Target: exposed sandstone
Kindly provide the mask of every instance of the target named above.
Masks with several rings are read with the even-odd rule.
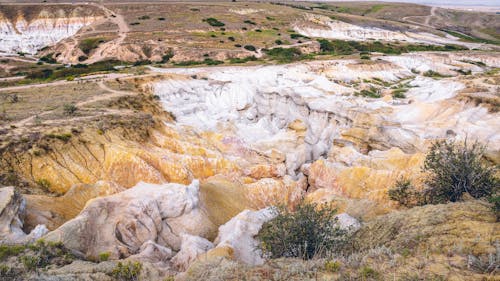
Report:
[[[81,253],[88,257],[94,257],[103,252],[109,252],[113,259],[122,258],[139,253],[142,245],[148,241],[152,241],[176,251],[180,250],[182,242],[181,235],[185,233],[205,237],[216,230],[217,226],[210,221],[204,211],[200,209],[198,194],[200,184],[196,181],[188,186],[174,184],[156,185],[141,183],[135,187],[114,195],[91,200],[79,215],[48,234],[45,238],[50,241],[61,241],[68,248]]]

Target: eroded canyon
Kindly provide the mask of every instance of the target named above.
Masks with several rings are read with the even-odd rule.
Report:
[[[454,280],[496,280],[500,234],[497,214],[486,199],[467,198],[461,202],[407,208],[390,199],[387,192],[401,178],[411,179],[418,190],[425,187],[424,157],[436,140],[476,140],[487,145],[483,161],[493,166],[500,165],[500,55],[492,42],[468,42],[425,24],[414,27],[412,23],[382,22],[376,16],[358,24],[359,15],[334,10],[261,3],[236,4],[230,9],[224,4],[163,4],[155,11],[139,5],[96,4],[40,9],[27,6],[21,11],[2,5],[0,51],[10,54],[21,52],[32,56],[5,56],[5,73],[11,74],[27,67],[16,63],[33,63],[31,72],[51,73],[48,77],[8,76],[1,81],[0,156],[0,217],[0,241],[3,245],[1,275],[9,280],[116,280],[125,277],[115,274],[118,263],[141,266],[133,277],[142,280],[340,280],[378,280],[414,278]],[[338,211],[336,224],[350,235],[343,253],[307,261],[299,259],[268,259],[259,249],[260,242],[256,237],[264,223],[274,219],[273,205],[293,209],[303,201],[332,204]],[[209,25],[198,15],[190,17],[197,23],[187,29],[182,22],[172,23],[168,16],[160,21],[158,11],[198,12],[206,8],[226,23],[223,31],[213,26],[207,31],[195,25]],[[179,45],[174,31],[148,23],[177,24],[177,32],[194,37]],[[39,257],[42,252],[45,264],[30,272],[23,257]],[[221,36],[255,47],[228,49]],[[381,51],[364,51],[355,43],[376,41]],[[329,46],[324,39],[338,47],[344,39],[352,39],[348,52]],[[237,24],[250,15],[257,23],[244,23],[244,32]],[[254,25],[261,30],[249,34],[247,26]],[[36,65],[30,59],[52,57]],[[284,32],[289,32],[291,42],[282,42]],[[339,263],[339,269],[331,270],[329,262]],[[407,51],[412,48],[426,48],[432,51]],[[164,30],[156,35],[147,28]],[[200,51],[198,44],[210,46]],[[65,67],[57,63],[74,63]]]

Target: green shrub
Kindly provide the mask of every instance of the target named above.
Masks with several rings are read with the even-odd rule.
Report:
[[[230,37],[229,35],[228,40],[234,42],[235,40],[235,38],[231,36]]]
[[[370,90],[364,89],[359,92],[357,92],[356,91],[355,96],[360,96],[374,98],[380,98],[381,96],[378,90],[374,87],[370,87]]]
[[[0,261],[1,261],[10,256],[14,256],[17,255],[25,250],[26,247],[22,245],[0,245]]]
[[[396,98],[401,99],[406,98],[406,97],[405,93],[409,90],[408,89],[402,88],[398,89],[395,89],[392,93],[393,98]]]
[[[245,45],[243,48],[249,51],[254,51],[255,53],[256,49],[255,46],[251,45]]]
[[[37,80],[39,79],[44,80],[48,79],[53,75],[54,71],[51,69],[37,69],[39,70],[34,70],[30,72],[26,75],[26,78],[31,79]]]
[[[396,201],[402,206],[411,207],[417,205],[419,202],[419,194],[412,185],[410,180],[401,178],[396,181],[395,186],[388,190],[388,196],[391,200]]]
[[[215,18],[207,18],[202,20],[204,21],[202,22],[206,22],[210,25],[216,27],[224,26],[226,25],[222,22],[221,22]]]
[[[341,266],[340,262],[336,261],[334,261],[328,260],[330,261],[326,261],[324,265],[326,271],[329,272],[334,273],[339,271],[341,267]]]
[[[21,256],[19,259],[27,270],[29,271],[33,271],[37,269],[38,267],[42,267],[42,261],[40,257],[38,256],[34,256],[28,255],[30,256]]]
[[[497,218],[497,222],[498,221],[500,220],[500,195],[497,194],[490,197],[489,202],[493,204],[492,208]]]
[[[44,56],[39,59],[40,61],[45,62],[50,64],[54,64],[58,62],[53,58],[53,53],[49,53],[51,54],[48,54]]]
[[[60,134],[47,134],[48,139],[49,138],[61,140],[65,142],[69,141],[71,139],[72,135],[71,133],[64,133]]]
[[[160,62],[164,63],[168,62],[174,55],[172,51],[167,52],[165,55],[162,56],[162,61]]]
[[[75,113],[78,109],[76,106],[77,105],[71,104],[64,104],[63,107],[63,111],[65,115],[74,115]]]
[[[438,72],[431,70],[429,70],[425,72],[424,71],[423,76],[435,78],[439,78],[450,77],[447,75],[445,75]]]
[[[40,179],[39,179],[36,181],[37,185],[38,185],[45,190],[49,190],[50,186],[51,188],[51,183],[46,179],[42,179],[44,178]]]
[[[108,261],[109,257],[110,257],[110,253],[108,252],[102,252],[104,253],[100,253],[98,256],[100,262],[107,261]]]
[[[255,61],[258,59],[254,56],[247,56],[249,57],[241,58],[232,58],[230,59],[230,63],[245,63],[251,61]]]
[[[280,45],[284,44],[283,43],[281,40],[277,39],[276,41],[275,39],[275,44]]]
[[[261,243],[261,249],[265,255],[271,258],[288,257],[299,257],[305,259],[310,259],[315,256],[321,256],[329,252],[338,250],[345,244],[346,232],[337,226],[335,216],[337,210],[328,205],[318,205],[314,203],[301,202],[293,212],[288,210],[284,207],[278,207],[274,209],[277,216],[273,219],[265,223],[257,236]]]
[[[159,18],[156,19],[160,21],[164,21],[167,19],[163,17],[159,17]]]
[[[459,70],[454,70],[457,72],[463,75],[471,75],[472,73],[472,71],[471,70],[457,69]]]
[[[301,39],[299,38],[309,39],[309,37],[299,34],[295,33],[291,33],[293,34],[290,34],[291,39]]]
[[[359,273],[363,279],[364,280],[368,279],[369,278],[376,279],[378,278],[380,274],[378,272],[371,268],[367,266],[363,266],[359,271]]]
[[[477,141],[470,144],[467,140],[463,143],[459,143],[449,140],[434,142],[425,158],[423,169],[428,175],[425,182],[427,186],[424,192],[425,202],[433,204],[442,203],[450,201],[454,202],[460,200],[465,192],[475,198],[478,198],[497,194],[500,182],[496,175],[497,170],[495,166],[488,166],[483,163],[483,158],[486,147]]]
[[[251,20],[245,20],[244,23],[254,25],[256,25],[256,23]]]
[[[133,281],[138,280],[138,276],[139,276],[142,269],[142,264],[138,262],[129,262],[125,263],[119,262],[115,267],[112,272],[112,276],[118,279],[118,280],[127,281]]]
[[[140,20],[146,20],[150,19],[150,16],[146,15],[144,15],[138,18]]]
[[[92,50],[97,48],[100,44],[105,42],[106,41],[102,38],[100,37],[96,37],[94,38],[87,38],[80,41],[78,46],[82,51],[84,53],[87,55],[89,55]]]
[[[11,268],[8,266],[4,264],[0,264],[0,277],[12,277],[11,274]]]
[[[300,60],[306,59],[312,57],[309,55],[303,55],[299,49],[295,48],[285,48],[277,47],[279,48],[275,48],[268,50],[265,51],[266,55],[272,59],[282,63],[287,63]]]

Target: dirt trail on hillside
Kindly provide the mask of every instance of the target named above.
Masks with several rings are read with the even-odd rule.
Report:
[[[104,80],[97,83],[100,88],[105,91],[110,93],[106,94],[90,97],[92,98],[80,102],[75,104],[76,107],[82,107],[89,104],[100,101],[109,100],[118,97],[132,95],[137,94],[133,92],[121,91],[113,89],[105,85]],[[40,114],[37,114],[27,118],[21,120],[15,123],[8,125],[10,126],[21,127],[25,126],[30,123],[34,122],[35,118],[47,115],[53,113],[59,109],[53,109],[55,110],[46,111]],[[117,111],[110,109],[105,109],[106,113],[112,113]],[[66,81],[59,81],[62,82],[71,83],[72,82]],[[63,84],[65,83],[58,83]],[[51,83],[54,84],[56,83]],[[28,87],[30,86],[25,86]]]
[[[118,26],[118,36],[117,38],[103,44],[101,44],[90,58],[86,60],[86,63],[94,63],[101,60],[106,57],[105,52],[109,53],[110,52],[114,52],[125,40],[130,29],[123,16],[114,12],[102,5],[98,4],[91,4],[98,7],[104,11],[107,20],[114,24]]]

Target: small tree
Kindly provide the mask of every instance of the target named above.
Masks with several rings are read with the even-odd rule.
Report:
[[[496,167],[485,165],[482,160],[486,147],[477,141],[470,144],[466,141],[462,144],[451,141],[438,141],[433,144],[424,162],[423,171],[429,174],[425,182],[427,186],[426,190],[424,191],[425,203],[443,203],[449,201],[455,202],[461,199],[464,193],[468,193],[475,198],[490,196],[498,191],[499,185],[499,180],[495,177]]]
[[[345,242],[346,232],[337,225],[335,215],[337,210],[328,205],[319,205],[312,203],[303,202],[297,206],[295,211],[290,211],[284,207],[276,207],[277,216],[272,220],[264,224],[257,237],[261,242],[261,248],[264,254],[270,258],[289,257],[299,257],[305,259],[310,259],[315,256],[324,254],[331,251],[338,250]]]

